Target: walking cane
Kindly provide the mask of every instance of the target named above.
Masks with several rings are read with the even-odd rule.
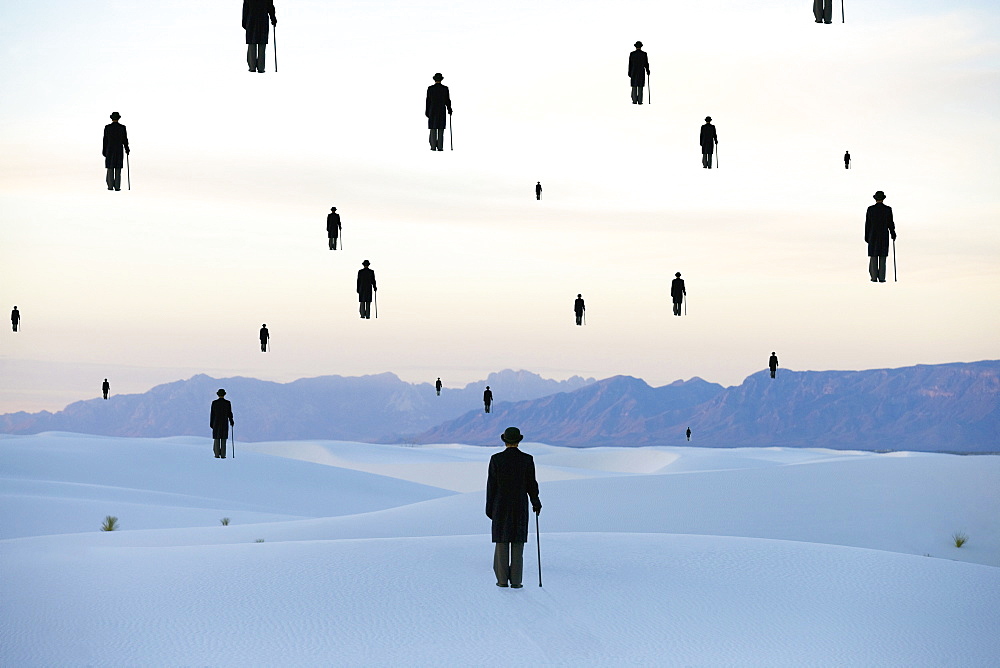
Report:
[[[586,312],[584,308],[583,315],[583,324],[586,325]]]
[[[450,142],[450,150],[454,151],[453,150],[453,144],[452,115],[449,111],[448,118],[448,123]]]
[[[718,143],[716,140],[715,147],[716,167],[718,170],[719,166],[719,156]]]
[[[378,316],[377,313],[378,313],[377,308],[377,290],[373,292],[374,301],[375,315],[376,320]]]
[[[687,303],[688,299],[685,292],[683,295],[684,309],[684,314],[686,317],[687,313]]]
[[[894,277],[894,282],[898,282],[897,273],[896,261],[895,244],[895,240],[893,237],[892,241],[893,255]]]
[[[538,513],[536,511],[536,542],[538,558],[539,582],[539,587],[542,587],[541,560],[540,557],[540,538],[538,525],[539,521],[538,517]]]
[[[232,458],[235,459],[235,425],[233,424],[231,425],[232,429],[231,448],[232,454]]]
[[[844,0],[842,0],[841,5],[842,3],[842,23],[846,22],[845,21],[844,14]]]
[[[647,81],[647,103],[651,105],[651,76],[647,71],[646,75]]]
[[[273,24],[274,32],[274,41],[273,45],[274,51],[275,69],[276,74],[278,70],[277,61],[277,52],[276,41],[277,43],[276,34],[276,23]]]
[[[129,159],[129,155],[130,154],[126,153],[127,176],[128,189],[130,192],[130,172]]]

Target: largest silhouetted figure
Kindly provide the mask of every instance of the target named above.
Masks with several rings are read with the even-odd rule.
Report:
[[[506,449],[491,456],[489,467],[486,496],[486,514],[492,521],[492,541],[495,545],[494,558],[494,570],[499,587],[521,588],[523,572],[523,548],[528,538],[528,499],[537,515],[542,507],[538,493],[538,485],[532,456],[522,452],[517,447],[523,437],[518,428],[509,426],[501,436]]]
[[[116,110],[110,116],[112,123],[106,125],[104,129],[102,154],[105,159],[107,190],[120,191],[120,175],[126,155],[130,152],[127,135],[126,127],[118,122],[121,116]]]
[[[868,207],[866,215],[864,240],[868,245],[869,267],[870,281],[875,282],[885,282],[886,270],[886,264],[890,243],[890,238],[895,241],[896,235],[891,207],[884,205],[885,193],[880,190],[875,193],[874,197],[876,203]]]
[[[276,16],[273,0],[243,0],[242,25],[246,32],[247,61],[250,72],[265,73],[265,57],[269,34],[270,25],[276,25]]]
[[[643,104],[643,91],[646,76],[649,72],[648,57],[647,53],[641,50],[643,45],[641,41],[637,41],[634,45],[636,49],[629,55],[628,75],[630,79],[631,89],[631,98],[633,104]]]
[[[428,87],[425,105],[425,114],[428,119],[430,150],[443,151],[443,131],[447,126],[448,116],[453,112],[448,87],[442,84],[443,76],[440,72],[433,75],[435,83]]]
[[[373,293],[377,291],[376,281],[374,273],[369,267],[370,261],[364,260],[362,269],[358,271],[357,282],[357,291],[359,299],[360,317],[366,319],[370,319],[370,309]]]
[[[703,168],[712,169],[712,157],[714,152],[714,148],[718,143],[716,128],[711,122],[712,118],[708,115],[705,119],[705,124],[701,126],[700,135],[700,144],[702,151]]]
[[[230,402],[224,398],[226,394],[225,389],[218,389],[217,394],[218,398],[211,403],[210,426],[213,432],[213,450],[216,458],[226,458],[226,444],[229,434],[229,426],[234,424],[233,414]]]

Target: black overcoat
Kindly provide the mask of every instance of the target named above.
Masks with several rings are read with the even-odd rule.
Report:
[[[276,19],[273,0],[243,0],[242,25],[246,32],[246,44],[267,44],[269,35],[270,19]]]
[[[265,328],[261,328],[259,332],[259,338],[262,343],[265,343],[269,338],[269,331]]]
[[[577,298],[574,302],[574,312],[578,315],[582,314],[585,309],[585,304],[583,298]]]
[[[678,277],[673,280],[671,286],[671,295],[674,303],[681,303],[686,292],[684,280]]]
[[[334,238],[339,236],[339,232],[341,225],[340,215],[336,213],[332,212],[327,217],[327,230],[329,238]]]
[[[428,129],[442,129],[446,128],[447,116],[452,110],[449,90],[448,87],[438,82],[428,87],[425,105],[425,114],[428,119]]]
[[[377,288],[374,271],[367,267],[359,270],[357,278],[357,292],[359,296],[359,302],[371,302],[373,289]]]
[[[888,256],[889,246],[890,237],[895,238],[895,231],[891,207],[878,202],[867,208],[865,227],[865,240],[868,245],[868,256]]]
[[[229,426],[233,421],[233,416],[231,404],[228,400],[220,397],[212,402],[210,420],[210,426],[213,431],[213,438],[218,438],[223,439],[228,438],[229,432]]]
[[[717,140],[717,135],[715,126],[707,122],[701,127],[700,136],[700,146],[701,144],[703,154],[714,154],[714,145]]]
[[[645,76],[649,69],[647,52],[636,50],[630,53],[629,59],[628,74],[630,78],[631,86],[645,86]]]
[[[122,124],[113,122],[106,125],[104,130],[102,154],[105,158],[105,168],[122,168],[124,164],[124,156],[126,151],[129,150],[126,127]]]
[[[484,391],[483,399],[485,404],[491,404],[493,399],[493,394],[491,390],[488,389]]]
[[[529,497],[533,506],[540,507],[533,457],[515,447],[507,447],[504,451],[494,454],[490,459],[487,487],[486,514],[492,521],[492,541],[496,543],[527,543],[529,518]]]

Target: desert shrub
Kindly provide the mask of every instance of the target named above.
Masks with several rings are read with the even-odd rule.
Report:
[[[108,515],[101,526],[101,531],[114,531],[119,529],[118,518],[113,516]]]
[[[963,532],[955,532],[952,536],[953,541],[956,548],[960,548],[967,542],[968,538],[967,534]]]
[[[230,518],[228,517],[224,517],[220,519],[220,523],[224,526],[228,526],[230,523]]]

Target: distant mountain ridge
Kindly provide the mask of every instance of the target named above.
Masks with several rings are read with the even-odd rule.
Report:
[[[241,377],[218,379],[201,374],[185,380],[159,385],[142,394],[114,395],[107,401],[96,399],[76,402],[57,412],[0,414],[0,432],[21,434],[61,431],[118,436],[160,437],[178,435],[207,435],[209,408],[218,388],[224,387],[233,402],[237,439],[252,441],[306,439],[325,439],[376,442],[397,442],[451,418],[457,417],[477,405],[482,406],[482,391],[489,384],[498,399],[525,400],[577,389],[596,381],[575,376],[564,381],[551,380],[526,371],[503,370],[459,389],[444,388],[438,397],[431,383],[410,384],[389,373],[357,377],[325,376],[280,383]]]

